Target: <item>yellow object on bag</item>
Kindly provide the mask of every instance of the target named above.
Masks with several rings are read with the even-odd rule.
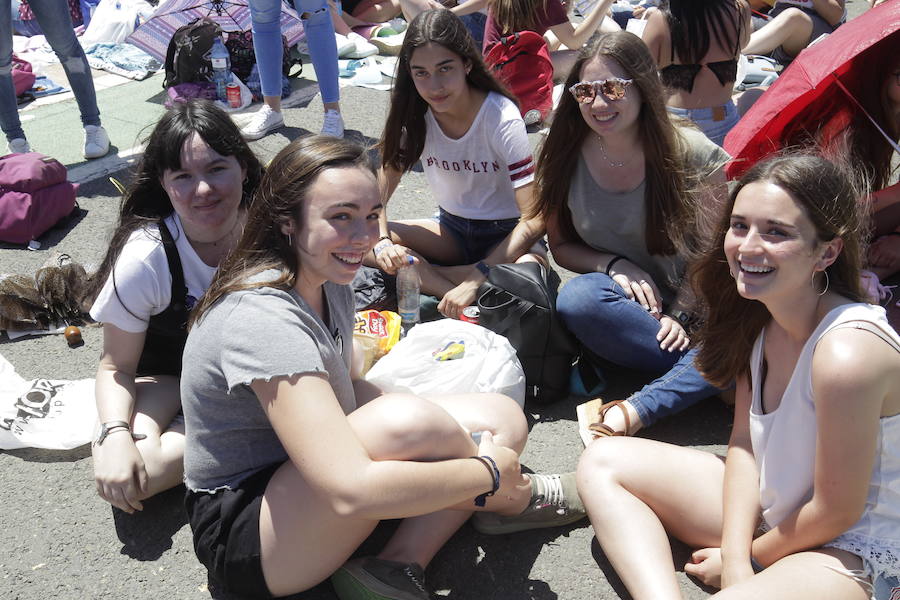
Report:
[[[461,340],[457,341],[451,341],[441,348],[433,352],[432,355],[436,361],[445,361],[463,358],[465,355],[465,340]]]

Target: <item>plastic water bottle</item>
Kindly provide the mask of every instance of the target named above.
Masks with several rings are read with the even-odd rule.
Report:
[[[401,318],[401,325],[402,335],[419,322],[419,309],[420,279],[412,257],[409,257],[409,264],[397,270],[396,282],[398,305],[398,312]]]
[[[226,85],[230,82],[231,74],[230,55],[220,36],[216,36],[213,42],[211,53],[211,60],[213,72],[213,80],[216,85],[216,91],[217,99],[222,102],[227,102],[227,94]]]

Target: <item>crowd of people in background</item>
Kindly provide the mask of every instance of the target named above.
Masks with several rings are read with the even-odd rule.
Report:
[[[108,251],[92,281],[92,319],[103,323],[103,349],[95,382],[100,428],[92,448],[96,486],[100,497],[127,514],[142,510],[144,499],[182,483],[197,557],[222,590],[257,598],[296,594],[330,578],[340,599],[428,599],[424,569],[447,541],[469,518],[482,533],[505,533],[589,519],[598,542],[633,599],[681,599],[668,536],[696,549],[683,571],[720,590],[715,598],[894,599],[900,591],[900,337],[865,284],[867,271],[884,281],[900,272],[900,187],[896,175],[900,117],[900,51],[867,65],[855,115],[828,105],[781,137],[787,151],[750,165],[737,181],[726,181],[724,139],[742,118],[733,99],[741,54],[765,54],[788,66],[811,43],[847,19],[844,0],[733,0],[641,2],[627,12],[643,21],[641,37],[622,29],[622,9],[599,0],[579,13],[557,0],[472,0],[446,7],[432,0],[296,1],[325,108],[321,133],[292,140],[264,167],[248,144],[284,126],[281,104],[281,0],[248,0],[264,104],[241,128],[213,101],[178,102],[156,123],[124,199]],[[363,264],[391,274],[413,263],[442,317],[460,318],[495,265],[531,261],[550,268],[549,257],[575,275],[560,289],[556,310],[581,347],[581,360],[654,374],[634,395],[605,403],[580,462],[564,474],[522,474],[519,459],[529,435],[524,412],[514,400],[498,394],[460,394],[432,397],[387,393],[354,376],[352,280]],[[402,16],[407,22],[377,156],[346,136],[338,83],[338,47],[351,42],[364,54],[366,41],[349,27],[389,24]],[[481,54],[501,37],[521,30],[546,36],[560,95],[534,153],[516,96],[493,76]],[[109,152],[90,73],[62,0],[31,0],[35,15],[69,77],[85,129],[85,159]],[[632,436],[662,419],[717,394],[733,395],[734,423],[725,457]],[[11,90],[11,11],[0,12],[0,121],[11,152],[29,152]],[[389,219],[391,196],[415,165],[420,165],[439,211],[432,219]],[[379,522],[403,519],[377,556],[351,558]]]

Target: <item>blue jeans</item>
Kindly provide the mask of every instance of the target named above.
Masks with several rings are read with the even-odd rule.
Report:
[[[74,33],[66,0],[31,0],[29,4],[49,44],[61,62],[78,105],[83,125],[101,125],[100,115],[90,68],[83,50]],[[0,7],[0,125],[8,140],[26,137],[19,118],[16,97],[11,74],[12,44],[12,24],[10,0],[2,0]]]
[[[713,119],[714,108],[687,109],[667,106],[669,112],[689,120],[699,127],[708,138],[719,146],[723,146],[726,135],[737,123],[740,118],[733,100],[724,105],[724,118],[717,121]]]
[[[628,399],[639,415],[644,426],[648,426],[660,419],[679,412],[703,399],[717,394],[720,390],[709,384],[695,368],[693,362],[696,350],[670,352],[660,349],[656,336],[660,327],[659,322],[636,302],[628,299],[620,286],[604,273],[589,273],[574,278],[563,287],[557,299],[557,310],[566,325],[586,348],[603,359],[628,368],[664,374],[634,394]]]
[[[333,24],[326,0],[294,0],[294,7],[301,16],[305,31],[310,55],[316,74],[324,103],[339,102],[338,75],[338,57]],[[281,35],[280,17],[282,0],[249,0],[254,47],[259,70],[261,87],[263,96],[281,96],[281,86],[283,50]],[[302,18],[305,13],[309,18]]]
[[[455,239],[463,257],[461,264],[472,264],[487,257],[494,248],[507,237],[519,222],[518,218],[491,220],[476,220],[457,216],[439,208],[438,222],[442,226],[447,228]]]

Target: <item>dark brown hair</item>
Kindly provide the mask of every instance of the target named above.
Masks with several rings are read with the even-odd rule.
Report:
[[[242,235],[235,249],[220,266],[212,283],[192,313],[190,323],[196,322],[218,299],[231,292],[261,287],[272,287],[286,289],[294,285],[300,265],[295,248],[291,246],[288,238],[282,231],[282,226],[293,221],[298,228],[302,227],[302,207],[310,188],[321,173],[329,169],[352,167],[364,169],[374,174],[374,168],[364,147],[352,141],[316,135],[297,138],[280,151],[270,163],[257,191]],[[267,282],[252,283],[247,280],[255,275],[270,269],[279,270],[278,276]]]
[[[784,189],[802,208],[814,225],[819,243],[840,237],[844,246],[835,261],[828,267],[829,289],[855,302],[867,301],[860,284],[864,229],[861,218],[860,195],[853,176],[846,169],[816,155],[800,154],[780,156],[760,162],[747,172],[732,190],[719,222],[714,240],[706,253],[693,264],[690,275],[691,283],[706,314],[705,322],[694,336],[694,342],[699,349],[695,361],[699,371],[714,385],[726,388],[739,376],[748,372],[751,351],[756,338],[772,317],[763,303],[740,296],[730,272],[723,246],[730,224],[732,210],[737,196],[746,185],[756,182],[770,182]]]
[[[734,0],[705,0],[698,2],[694,0],[663,0],[659,7],[666,19],[669,28],[673,52],[672,60],[684,64],[702,64],[713,39],[722,49],[731,49],[735,57],[739,54],[742,33],[744,9]]]
[[[649,253],[659,255],[670,255],[685,247],[692,247],[697,240],[693,219],[697,216],[691,191],[693,187],[686,174],[684,148],[665,107],[664,95],[653,58],[640,38],[628,32],[600,34],[593,43],[581,51],[564,85],[566,89],[578,82],[586,63],[602,56],[617,61],[640,94],[642,101],[638,118],[639,134],[645,155],[646,171],[645,203],[646,207],[645,242]],[[591,131],[581,114],[578,104],[567,91],[562,96],[547,137],[541,148],[537,168],[537,200],[533,216],[540,215],[546,220],[556,212],[561,229],[567,237],[578,239],[567,204],[569,188],[583,143]]]
[[[409,171],[419,159],[424,148],[426,132],[425,115],[428,105],[415,88],[410,69],[410,60],[415,50],[429,43],[439,44],[454,53],[471,66],[465,79],[470,87],[487,92],[492,91],[505,96],[518,105],[516,98],[489,73],[483,61],[481,53],[462,21],[448,10],[437,9],[422,12],[409,24],[399,56],[389,112],[379,145],[384,166],[402,172]]]
[[[250,205],[253,193],[263,176],[263,167],[229,116],[212,102],[204,99],[177,103],[160,118],[146,141],[146,147],[137,168],[137,175],[126,190],[119,212],[119,222],[113,234],[108,251],[98,270],[90,279],[88,297],[93,300],[107,280],[126,242],[135,230],[154,224],[175,212],[171,202],[160,180],[166,170],[181,170],[182,150],[186,141],[195,133],[217,153],[225,157],[234,156],[247,173],[243,184],[241,207],[246,208]]]

